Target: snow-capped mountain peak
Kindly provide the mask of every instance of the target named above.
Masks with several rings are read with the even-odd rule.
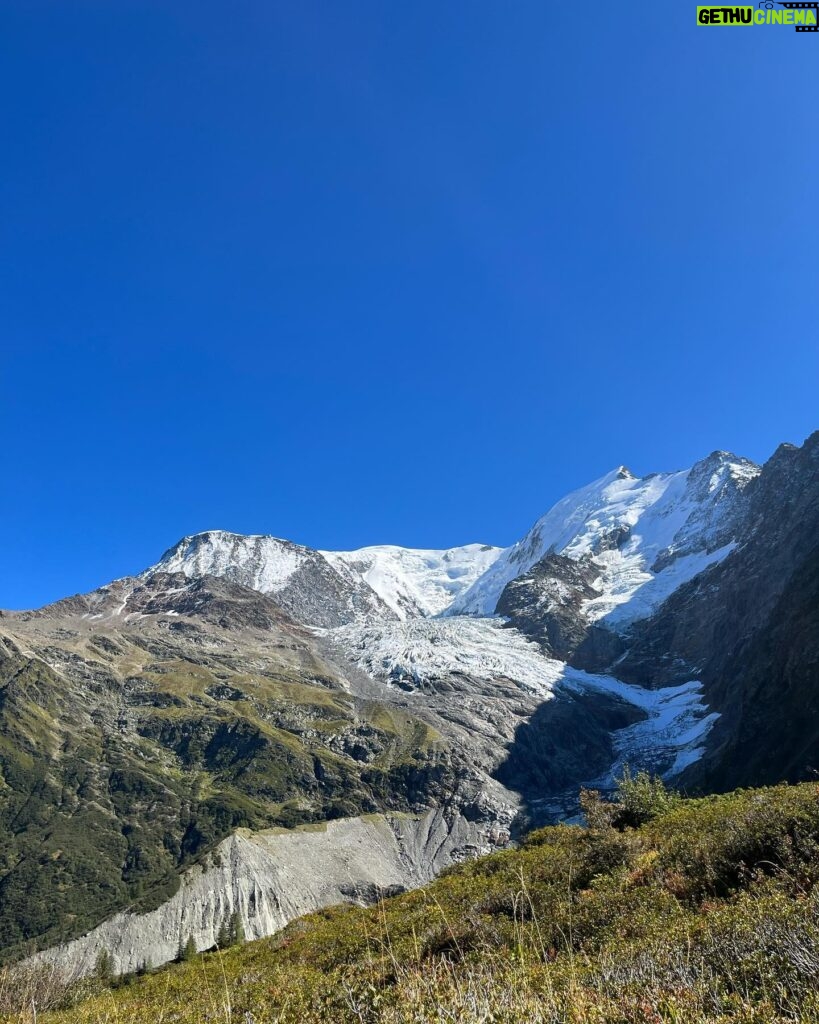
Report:
[[[600,572],[595,585],[601,596],[590,602],[585,612],[594,620],[607,616],[621,622],[645,616],[677,587],[730,550],[733,525],[745,486],[759,473],[759,468],[748,460],[723,452],[715,452],[689,470],[638,477],[622,466],[558,501],[519,542],[504,551],[473,586],[453,601],[447,614],[492,615],[505,585],[521,575],[550,553],[591,562]]]
[[[271,593],[284,586],[297,570],[315,554],[310,549],[286,540],[266,535],[243,535],[220,530],[212,530],[185,537],[163,554],[159,562],[148,572],[159,571],[171,573],[180,572],[192,577],[207,575],[222,576],[263,593]]]
[[[144,574],[181,573],[189,577],[218,576],[277,598],[298,619],[312,625],[337,624],[372,615],[383,618],[424,617],[440,613],[490,567],[503,549],[477,543],[444,550],[423,550],[384,545],[343,552],[319,551],[268,535],[243,535],[216,530],[184,537]]]

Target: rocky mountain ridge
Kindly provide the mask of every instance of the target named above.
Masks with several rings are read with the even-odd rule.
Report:
[[[159,562],[141,575],[146,578],[156,573],[181,573],[191,578],[220,576],[274,598],[278,604],[305,625],[324,627],[340,625],[365,617],[403,619],[440,613],[491,566],[502,550],[482,543],[442,550],[410,549],[385,545],[344,552],[320,551],[267,535],[246,536],[215,530],[183,538],[163,555]]]

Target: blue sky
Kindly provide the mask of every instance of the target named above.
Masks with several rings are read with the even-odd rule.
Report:
[[[316,547],[350,548],[374,542],[439,547],[474,541],[510,544],[561,494],[625,462],[637,473],[679,468],[720,447],[764,460],[781,440],[798,442],[819,425],[818,273],[819,269],[819,37],[779,28],[697,28],[694,3],[358,3],[5,0],[0,11],[0,233],[0,402],[3,556],[0,607],[29,607],[140,570],[185,533],[210,528],[273,533]]]

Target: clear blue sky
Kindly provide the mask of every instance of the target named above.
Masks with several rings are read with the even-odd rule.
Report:
[[[561,494],[625,462],[637,473],[682,467],[719,447],[764,460],[782,439],[798,442],[819,425],[819,37],[781,29],[698,29],[694,2],[358,2],[6,0],[0,9],[0,132],[2,527],[1,607],[30,607],[141,569],[184,534],[208,528],[274,533],[316,547],[349,548],[375,542],[438,547],[474,541],[510,544]]]

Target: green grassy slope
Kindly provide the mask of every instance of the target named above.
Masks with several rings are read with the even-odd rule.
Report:
[[[239,827],[293,826],[390,808],[410,810],[437,768],[432,757],[437,738],[425,723],[361,700],[311,679],[311,665],[290,670],[284,662],[271,673],[251,675],[235,668],[219,669],[174,656],[152,665],[96,666],[89,683],[60,674],[39,659],[0,653],[0,961],[80,935],[124,906],[147,910],[173,895],[179,884],[179,871]],[[365,762],[351,757],[336,739],[370,744],[373,750]],[[405,776],[412,770],[417,789],[408,794]],[[129,656],[135,648],[116,638]]]
[[[226,1021],[250,1024],[381,1022],[385,1024],[539,1022],[772,1024],[787,1021],[819,1022],[819,787],[805,783],[687,801],[672,801],[648,787],[632,789],[624,810],[586,802],[592,828],[556,826],[532,834],[521,848],[460,866],[426,888],[391,899],[372,909],[337,908],[300,920],[272,939],[203,955],[111,989],[91,981],[77,1005],[39,1015],[41,1023],[76,1024]],[[6,1020],[31,1021],[30,1009]]]

